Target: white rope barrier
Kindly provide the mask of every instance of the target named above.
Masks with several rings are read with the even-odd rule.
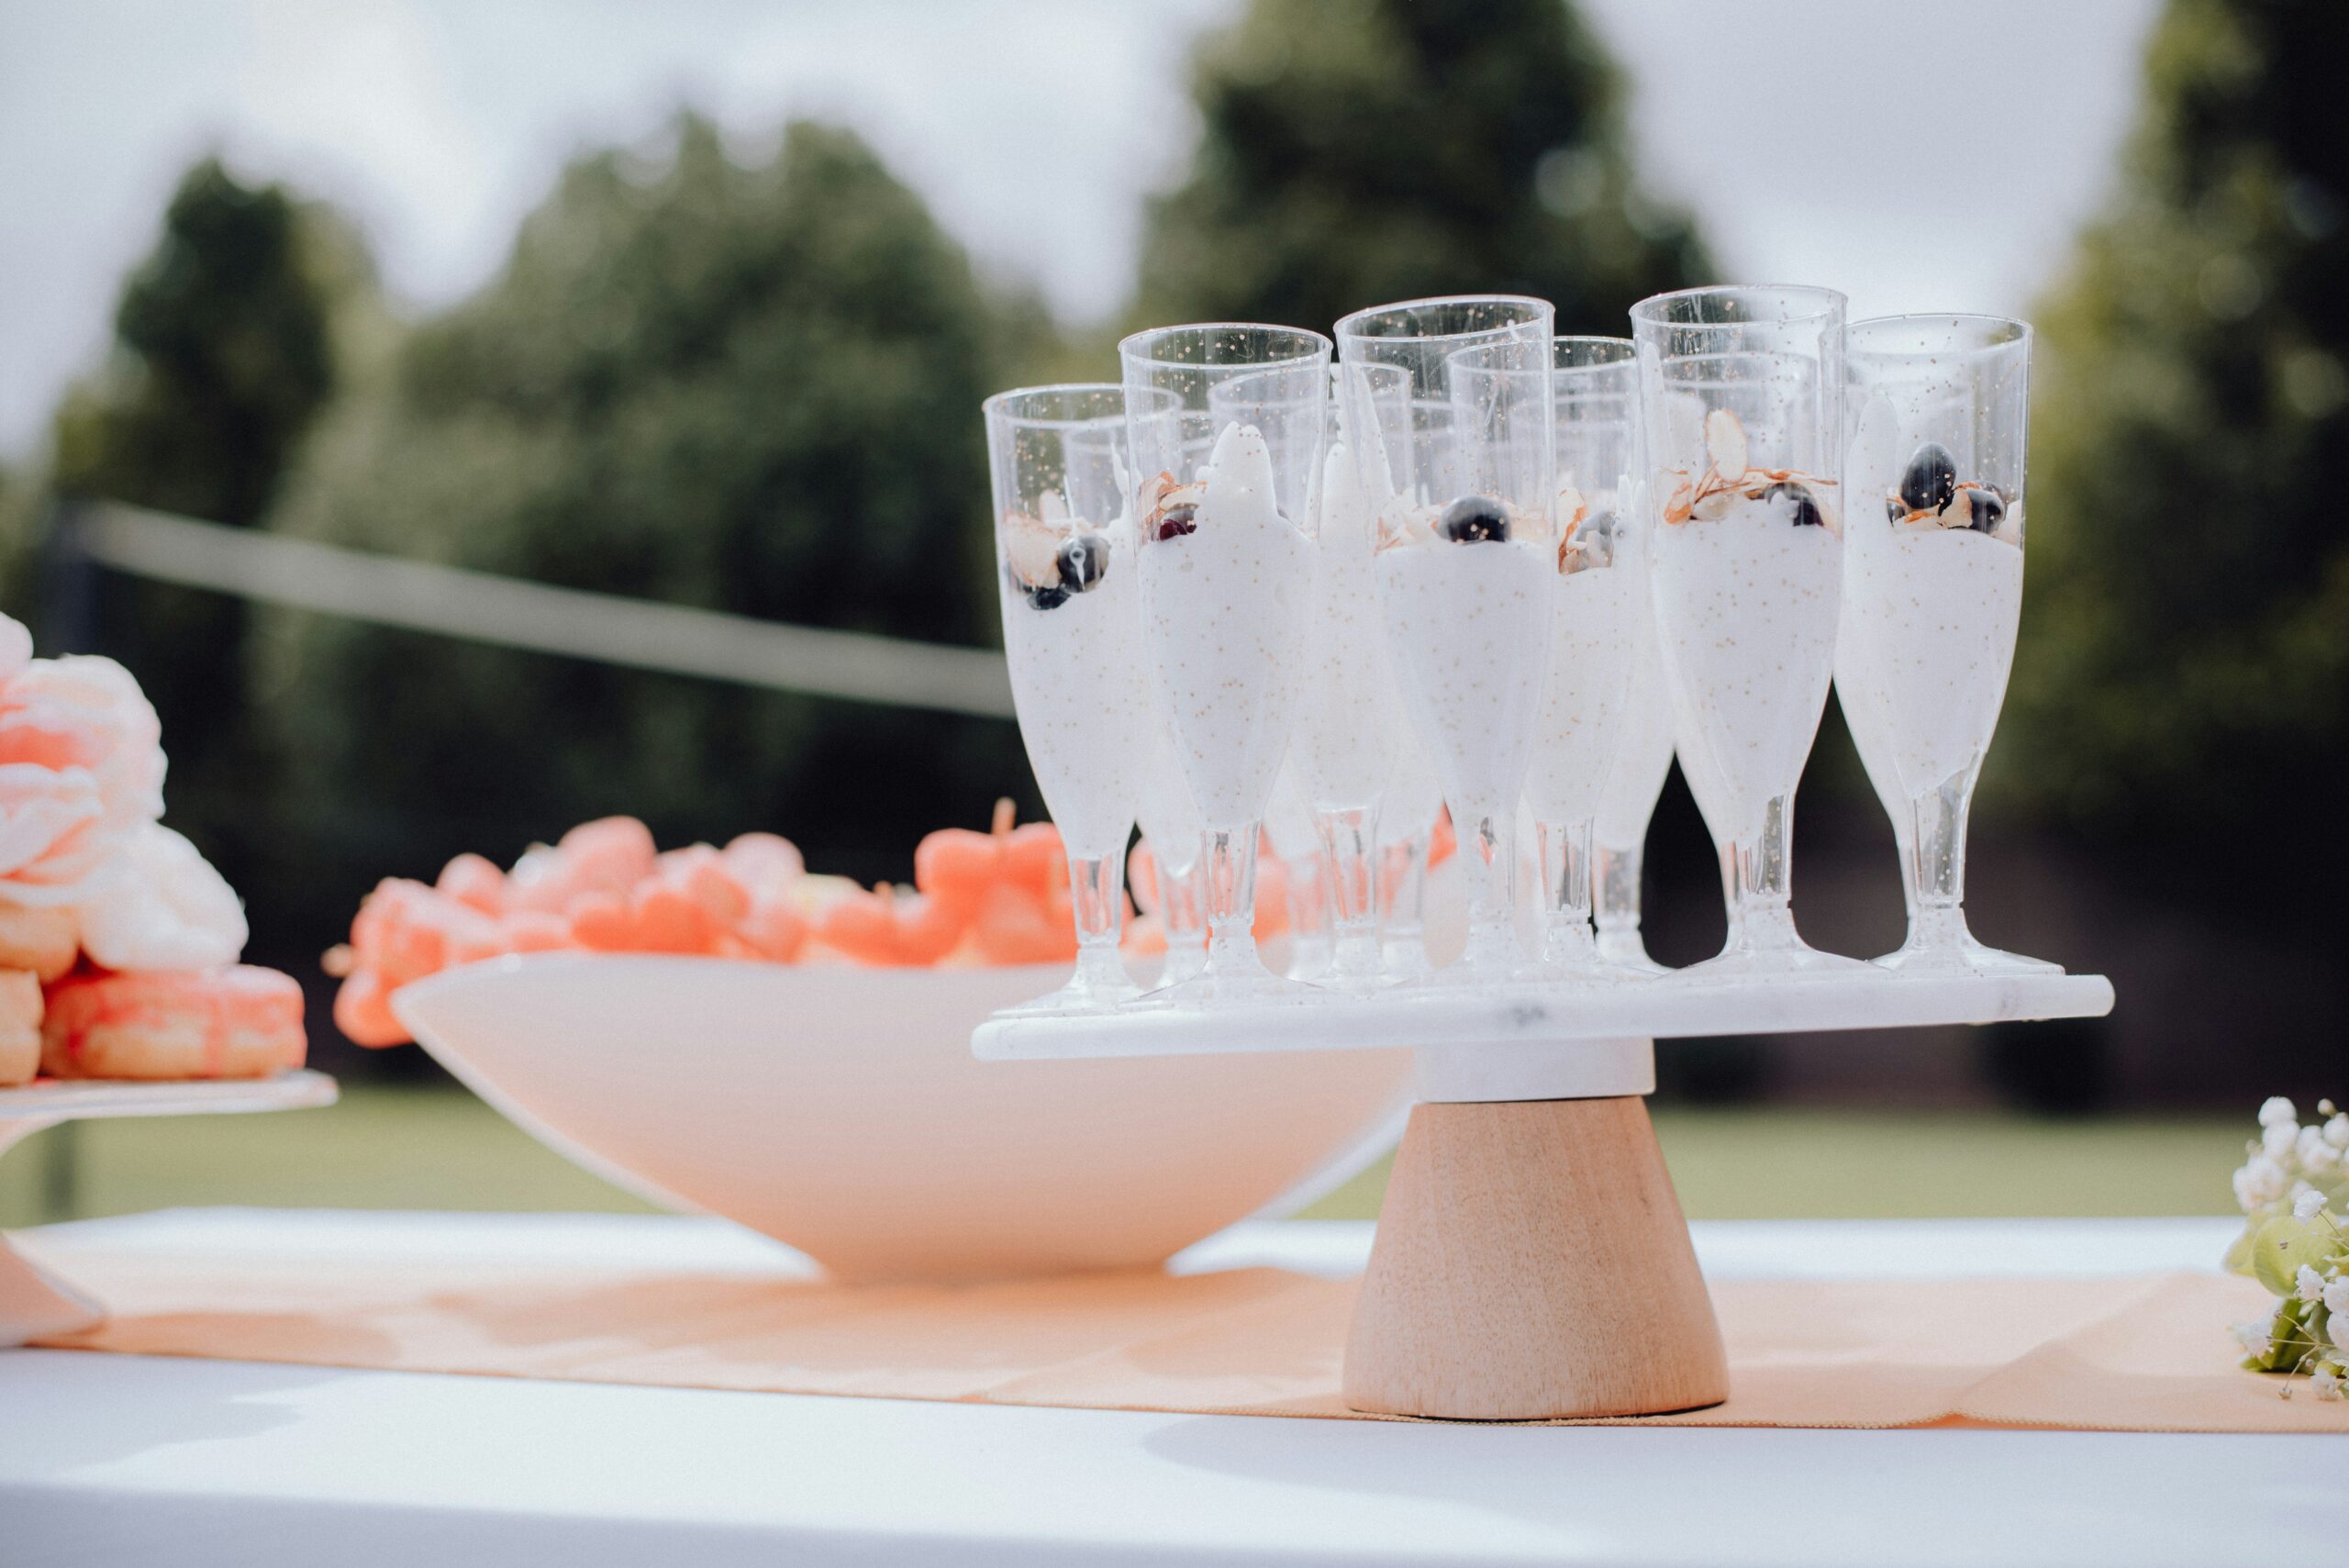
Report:
[[[1007,671],[999,652],[782,624],[724,613],[573,589],[184,518],[107,501],[90,501],[75,507],[76,543],[91,560],[127,573],[377,624],[652,671],[711,678],[817,695],[996,717],[1014,715]]]

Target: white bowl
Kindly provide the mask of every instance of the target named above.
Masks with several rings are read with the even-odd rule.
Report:
[[[961,1279],[1149,1265],[1248,1215],[1301,1206],[1366,1166],[1397,1136],[1412,1081],[1409,1052],[1390,1051],[982,1064],[970,1055],[970,1033],[992,1010],[1044,994],[1066,979],[1058,967],[939,970],[787,966],[693,957],[557,953],[503,958],[452,970],[399,990],[393,1009],[426,1049],[473,1091],[550,1147],[652,1201],[722,1215],[804,1251],[843,1279]]]

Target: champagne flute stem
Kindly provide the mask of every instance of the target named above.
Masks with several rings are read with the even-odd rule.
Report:
[[[1124,906],[1124,856],[1120,854],[1100,857],[1072,855],[1068,858],[1078,947],[1077,977],[1080,983],[1093,989],[1118,990],[1129,984],[1119,950]]]
[[[1590,925],[1591,875],[1589,848],[1593,824],[1587,818],[1571,823],[1538,822],[1537,841],[1542,895],[1543,957],[1552,964],[1588,964],[1597,955]]]
[[[1214,970],[1220,960],[1231,960],[1254,951],[1252,929],[1260,823],[1252,821],[1237,829],[1208,829],[1201,864],[1204,875],[1208,968]]]
[[[1912,799],[1911,867],[1915,890],[1912,940],[1917,945],[1956,946],[1965,939],[1962,909],[1967,820],[1976,769],[1969,767]]]
[[[1469,831],[1459,838],[1459,848],[1471,878],[1468,942],[1463,962],[1474,963],[1506,963],[1516,958],[1514,921],[1515,857],[1513,834],[1504,828],[1498,816],[1488,814],[1473,817]]]

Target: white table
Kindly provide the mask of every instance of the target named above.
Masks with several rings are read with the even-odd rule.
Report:
[[[1680,1429],[1542,1429],[1199,1417],[633,1388],[19,1350],[0,1351],[0,1562],[11,1568],[150,1562],[185,1567],[328,1562],[344,1568],[622,1563],[1372,1563],[1564,1562],[1641,1564],[2272,1564],[2335,1561],[2349,1504],[2349,1437],[2221,1437],[1954,1430],[1874,1432]],[[740,1271],[774,1269],[779,1249],[718,1221],[671,1218],[186,1211],[46,1229],[33,1240],[65,1268],[76,1246],[305,1248],[321,1258],[478,1255]],[[2087,1273],[2209,1265],[2233,1232],[2231,1221],[2200,1220],[1697,1224],[1698,1250],[1712,1277]],[[1247,1226],[1197,1251],[1195,1266],[1269,1261],[1332,1273],[1359,1268],[1368,1248],[1364,1223]]]

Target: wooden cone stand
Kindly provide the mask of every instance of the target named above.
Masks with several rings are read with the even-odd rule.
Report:
[[[1350,998],[1246,1009],[1147,1009],[1106,1018],[995,1018],[974,1032],[974,1051],[989,1061],[1412,1046],[1417,1055],[1419,1094],[1394,1167],[1348,1343],[1342,1386],[1347,1405],[1368,1413],[1494,1421],[1662,1414],[1720,1403],[1729,1394],[1725,1351],[1688,1233],[1642,1101],[1654,1086],[1653,1039],[2103,1016],[2114,1003],[2110,981],[2096,975],[2033,974],[1895,978],[1875,970],[1792,982],[1689,984],[1668,979],[1582,993],[1458,993]]]
[[[1680,1208],[1641,1096],[1418,1105],[1413,1111],[1394,1167],[1347,1347],[1342,1394],[1351,1408],[1382,1414],[1497,1420],[1653,1414],[1720,1403],[1729,1392],[1724,1348]]]

